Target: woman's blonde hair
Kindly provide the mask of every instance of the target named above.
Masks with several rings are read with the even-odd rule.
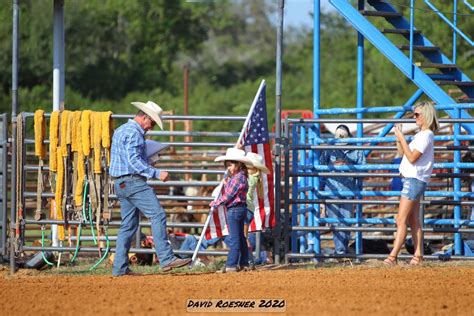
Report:
[[[436,111],[432,102],[420,102],[414,105],[414,111],[416,108],[420,108],[422,117],[424,123],[431,131],[436,132],[439,128],[439,124]]]

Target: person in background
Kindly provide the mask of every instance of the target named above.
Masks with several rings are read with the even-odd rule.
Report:
[[[173,240],[173,238],[180,238],[182,241],[179,246],[179,250],[184,251],[194,251],[198,243],[199,236],[197,236],[190,234],[176,233],[170,232],[170,239]],[[200,246],[199,251],[205,251],[208,247],[215,246],[219,241],[223,241],[227,246],[229,242],[229,236],[225,236],[223,237],[218,237],[207,240],[204,238]],[[272,255],[271,251],[260,250],[259,260],[255,260],[254,263],[255,265],[272,263]],[[248,240],[250,247],[255,248],[256,246],[256,233],[251,231],[248,235]],[[205,256],[200,255],[199,258],[202,263],[208,265],[211,261]],[[271,243],[274,240],[271,238],[265,238],[266,234],[262,234],[262,239]],[[193,256],[190,254],[181,254],[180,257],[184,258]],[[273,247],[269,247],[270,249]]]
[[[363,150],[339,149],[333,149],[322,151],[320,158],[320,165],[333,166],[343,166],[362,165],[366,162]],[[331,192],[328,198],[333,199],[354,199],[355,197],[349,196],[349,197],[338,194],[341,191],[348,191],[355,192],[359,191],[355,177],[329,177],[321,182],[321,186],[323,190]],[[347,218],[351,218],[354,208],[354,204],[326,204],[326,216],[329,218],[336,218],[340,220]],[[335,246],[335,253],[339,255],[349,253],[349,248],[350,232],[342,231],[335,231],[333,234],[333,239]],[[334,138],[341,139],[352,137],[349,128],[345,125],[341,124],[336,129]],[[349,227],[344,223],[333,224],[337,227]],[[336,143],[342,145],[346,145],[343,143]]]
[[[392,250],[387,258],[382,262],[388,266],[393,266],[397,264],[397,257],[404,242],[407,234],[407,225],[411,227],[412,236],[414,247],[414,255],[409,263],[412,265],[418,265],[422,264],[422,252],[423,248],[422,239],[422,233],[419,215],[420,201],[423,196],[432,173],[434,162],[434,132],[438,131],[439,125],[435,108],[431,103],[425,102],[420,102],[415,105],[413,115],[416,121],[416,125],[420,130],[414,137],[414,139],[408,144],[403,134],[401,124],[397,124],[395,128],[395,135],[403,151],[403,158],[400,165],[399,170],[402,177],[403,186],[400,199],[398,215],[396,220],[397,228],[396,236]]]
[[[138,228],[140,212],[150,219],[156,253],[163,271],[168,271],[172,269],[188,265],[191,260],[177,258],[174,254],[169,243],[166,231],[166,215],[153,190],[147,183],[147,179],[156,178],[164,182],[168,180],[169,176],[167,172],[155,168],[150,165],[147,154],[144,135],[157,124],[163,129],[161,114],[163,110],[151,100],[146,103],[138,102],[132,102],[139,110],[135,117],[115,130],[112,140],[111,151],[111,160],[109,172],[114,181],[115,192],[120,202],[122,222],[118,233],[112,274],[116,276],[131,275],[136,274],[129,269],[129,262],[128,253],[130,249],[132,240]]]
[[[253,167],[252,163],[245,155],[245,151],[235,148],[227,148],[226,155],[217,157],[214,161],[223,161],[229,176],[224,179],[224,190],[220,197],[210,203],[211,207],[216,208],[223,205],[227,208],[227,223],[229,227],[230,238],[228,244],[230,249],[225,266],[221,272],[237,272],[242,269],[246,269],[249,267],[248,258],[248,249],[246,239],[244,233],[244,222],[247,216],[247,212],[246,198],[248,190],[248,175],[247,166]]]

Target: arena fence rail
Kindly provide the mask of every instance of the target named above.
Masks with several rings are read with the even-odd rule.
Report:
[[[396,228],[376,227],[368,227],[362,225],[395,225],[394,218],[363,218],[362,207],[370,205],[398,205],[398,200],[388,200],[401,195],[399,191],[374,190],[365,188],[362,179],[392,178],[398,176],[398,164],[374,163],[360,165],[331,167],[319,165],[319,154],[321,150],[332,149],[354,149],[365,150],[368,155],[373,151],[387,151],[396,152],[396,147],[382,144],[396,141],[394,137],[386,135],[395,123],[413,123],[413,120],[400,118],[404,115],[398,115],[393,119],[361,118],[346,118],[286,119],[284,126],[285,175],[284,180],[284,225],[283,234],[285,259],[287,263],[292,259],[339,257],[323,253],[321,246],[321,232],[355,231],[355,253],[346,256],[359,259],[384,257],[379,255],[363,254],[362,249],[362,232],[395,232]],[[474,257],[462,256],[463,242],[461,234],[474,234],[474,221],[461,218],[461,206],[474,207],[474,193],[461,190],[461,178],[474,178],[470,170],[474,168],[474,163],[461,163],[461,152],[473,151],[473,146],[461,145],[461,141],[474,141],[474,135],[464,135],[460,133],[461,124],[474,123],[474,119],[449,118],[440,119],[440,123],[453,124],[454,135],[435,135],[435,142],[452,142],[452,145],[435,146],[435,154],[447,154],[452,156],[452,162],[443,161],[435,163],[435,172],[432,177],[452,182],[449,186],[449,190],[443,190],[430,185],[422,202],[423,231],[431,233],[449,233],[454,235],[454,255],[452,259],[473,259]],[[355,177],[359,183],[359,191],[353,192],[345,191],[337,192],[318,190],[320,177]],[[346,138],[342,140],[330,136],[320,137],[322,125],[328,123],[357,123],[357,137]],[[316,111],[318,115],[337,115],[363,113],[405,112],[411,108],[411,103],[401,107],[382,107],[358,109],[335,108]],[[321,218],[321,206],[331,203],[356,205],[355,219]],[[424,207],[436,205],[453,208],[451,218],[433,219],[424,217]],[[378,135],[371,134],[363,135],[362,126],[369,123],[383,124]],[[445,109],[473,109],[474,105],[468,104],[456,105],[436,106],[438,110]],[[356,227],[337,227],[332,225],[340,223],[351,224]],[[427,255],[427,259],[439,257]],[[381,200],[374,200],[378,197],[385,197]],[[446,168],[453,172],[445,172]],[[334,200],[335,195],[340,198]]]

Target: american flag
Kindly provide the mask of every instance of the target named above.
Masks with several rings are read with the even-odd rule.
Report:
[[[264,80],[261,84],[245,122],[238,144],[244,147],[246,152],[250,151],[261,155],[264,159],[266,167],[270,170],[269,174],[262,174],[263,190],[262,198],[258,198],[257,189],[253,192],[255,207],[254,217],[249,227],[249,231],[256,231],[263,230],[268,227],[272,229],[275,225],[274,198],[274,182],[272,160],[268,127],[266,107],[266,85]],[[228,235],[228,228],[226,220],[226,208],[222,206],[212,212],[206,232],[206,239],[209,239]],[[220,194],[223,186],[218,189]]]
[[[254,216],[248,231],[259,231],[268,228],[273,228],[275,224],[274,197],[274,181],[272,159],[266,109],[266,85],[263,83],[255,103],[253,110],[251,109],[248,122],[240,142],[240,145],[244,146],[246,152],[253,152],[258,154],[264,158],[265,165],[269,170],[268,174],[261,173],[263,185],[263,194],[261,198],[258,198],[257,189],[253,192],[255,209]]]
[[[219,238],[228,235],[229,233],[228,227],[226,219],[226,212],[227,210],[225,206],[222,205],[210,212],[210,219],[208,227],[207,225],[205,236],[207,240],[214,238]],[[219,194],[214,198],[218,198],[223,191],[224,186],[222,182],[214,191],[218,191]],[[215,195],[213,192],[213,196]]]

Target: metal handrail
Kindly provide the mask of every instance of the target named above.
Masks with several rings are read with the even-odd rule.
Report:
[[[452,31],[458,34],[462,37],[472,46],[474,46],[474,41],[471,39],[446,17],[442,12],[438,10],[434,4],[433,4],[428,0],[423,0],[432,10],[434,12],[447,24],[454,30]],[[452,2],[456,4],[456,1]],[[454,12],[454,15],[456,15],[456,12]]]
[[[369,113],[384,113],[393,112],[410,111],[414,108],[410,105],[406,105],[404,106],[387,106],[365,107],[360,108],[332,107],[329,109],[319,109],[314,111],[315,114],[324,115],[346,114]],[[465,103],[461,104],[441,105],[435,105],[436,110],[462,109],[474,109],[474,103]]]
[[[474,11],[474,6],[470,4],[467,0],[464,0],[463,2],[466,6],[470,8],[471,11]]]

